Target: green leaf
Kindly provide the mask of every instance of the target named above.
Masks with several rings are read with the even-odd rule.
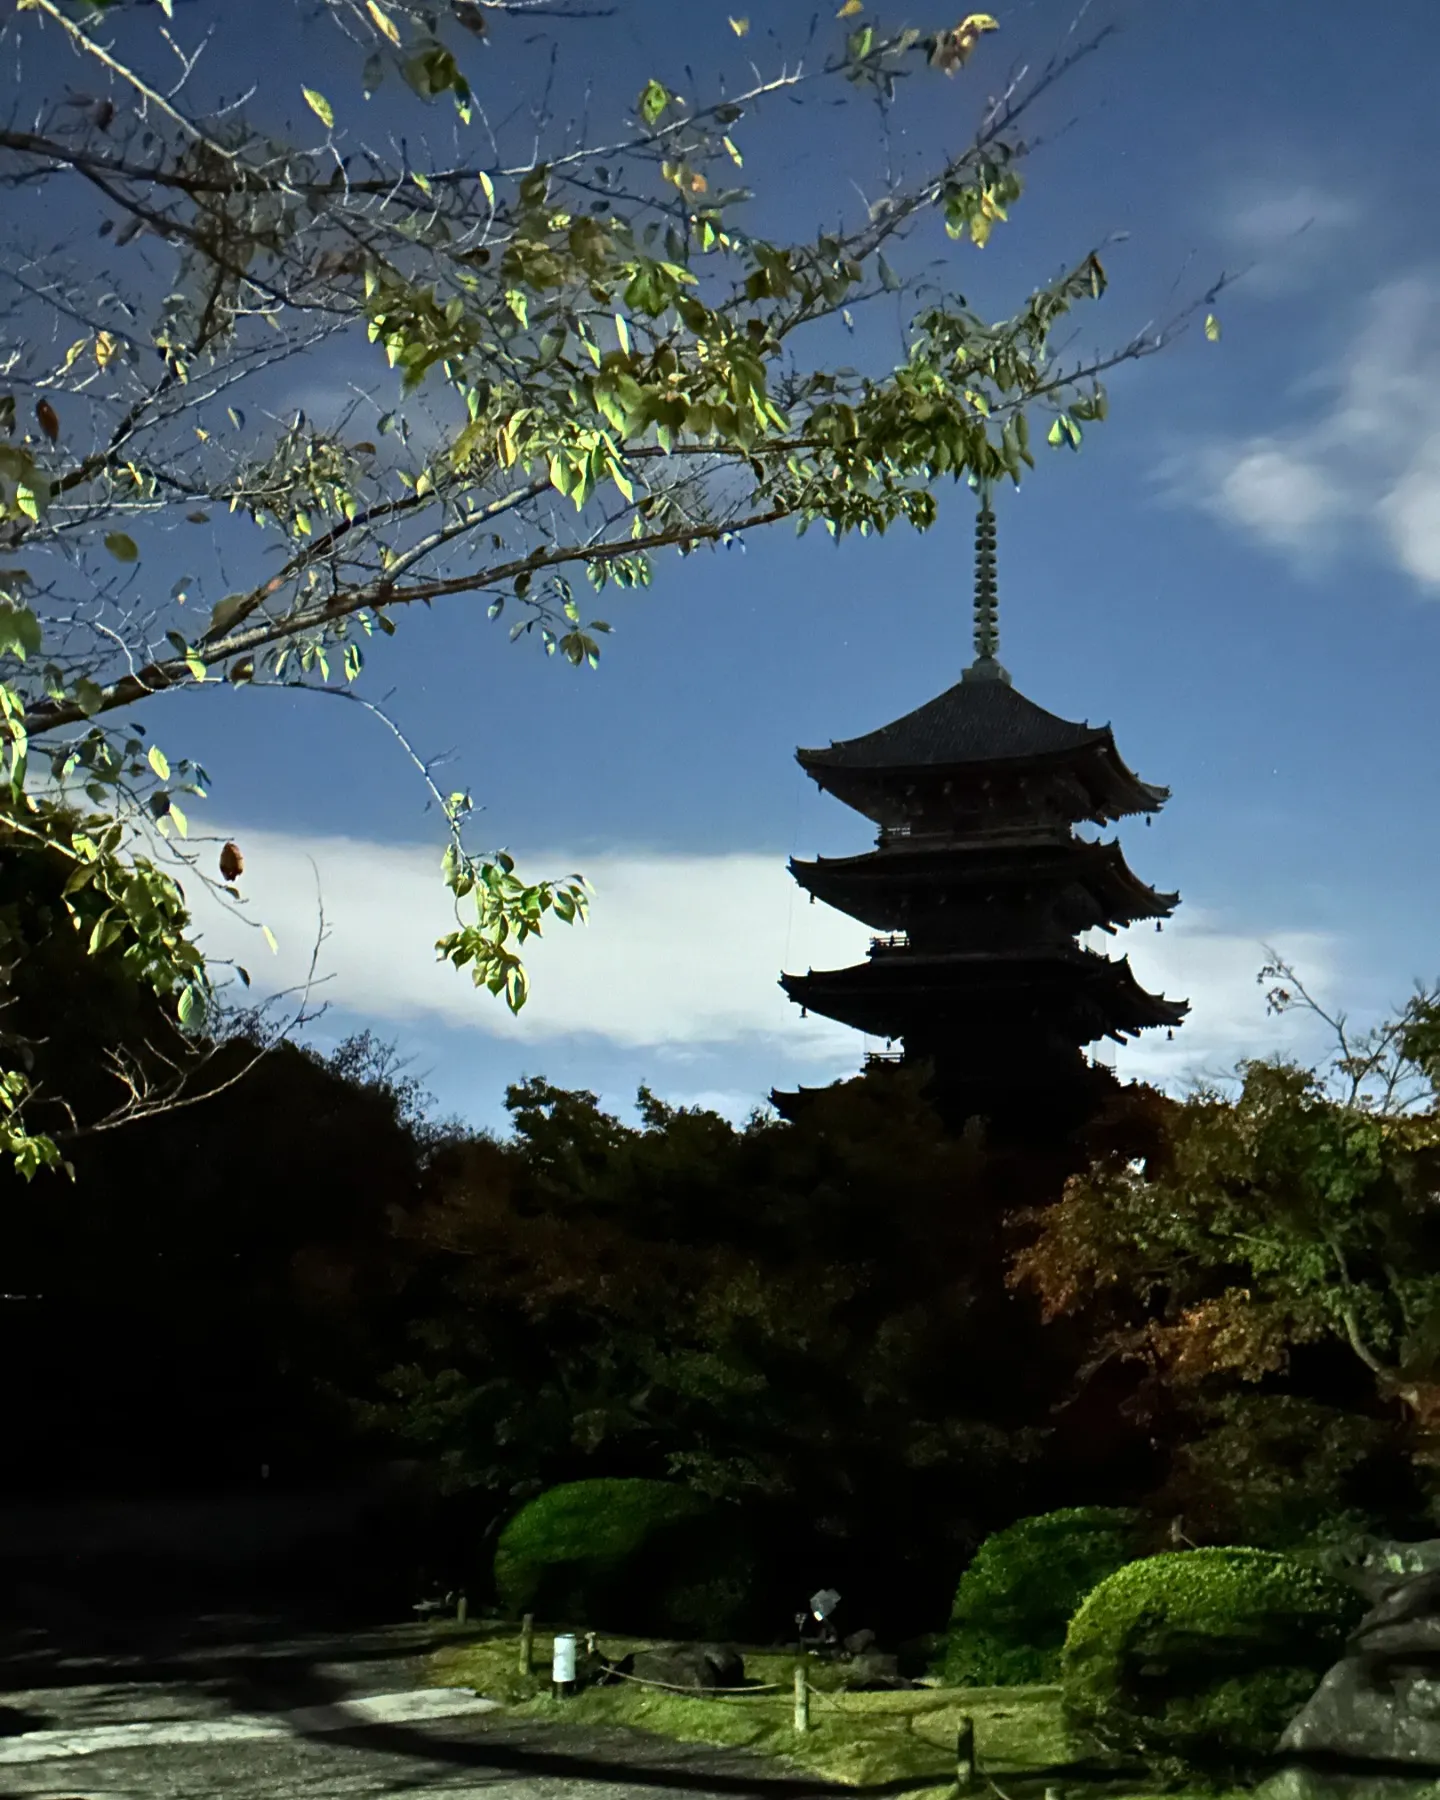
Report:
[[[25,661],[28,655],[38,653],[42,642],[41,628],[35,614],[27,608],[16,607],[8,602],[0,602],[0,653],[12,654],[20,661]]]
[[[278,944],[274,935],[268,925],[261,925],[262,933],[272,952],[278,953]]]
[[[126,564],[132,563],[138,560],[139,552],[134,540],[126,533],[117,531],[105,534],[104,543],[106,548],[115,559]]]
[[[636,109],[643,122],[648,126],[654,126],[674,97],[657,79],[648,80],[638,99]]]
[[[327,128],[334,128],[334,111],[327,99],[317,91],[308,87],[302,87],[302,92],[308,105]]]
[[[104,700],[103,690],[94,682],[86,678],[81,678],[74,685],[73,696],[85,717],[93,717],[100,711]]]
[[[1215,314],[1211,313],[1206,316],[1204,329],[1206,338],[1210,341],[1214,342],[1219,340],[1221,336],[1221,325]]]
[[[148,762],[156,774],[163,780],[169,780],[171,771],[167,758],[157,745],[151,745],[148,752]]]
[[[224,631],[240,612],[245,602],[245,596],[241,594],[233,594],[224,598],[213,608],[207,630],[207,635]]]

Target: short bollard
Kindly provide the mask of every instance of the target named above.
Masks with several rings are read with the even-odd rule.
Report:
[[[522,1675],[529,1675],[532,1671],[534,1624],[534,1615],[528,1613],[523,1615],[520,1642],[518,1669]]]
[[[976,1764],[974,1741],[974,1719],[967,1716],[959,1720],[956,1750],[956,1780],[959,1791],[964,1794],[973,1791],[975,1786]]]
[[[456,1610],[456,1621],[462,1624],[467,1623],[468,1615],[468,1596],[462,1592],[457,1595]]]
[[[552,1684],[555,1699],[563,1699],[573,1691],[576,1678],[576,1639],[574,1634],[557,1634],[553,1640],[552,1663]]]
[[[798,1665],[794,1672],[794,1728],[797,1733],[803,1733],[809,1730],[809,1693],[804,1665]]]

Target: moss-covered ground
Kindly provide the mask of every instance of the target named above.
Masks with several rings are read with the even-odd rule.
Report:
[[[1047,1788],[1060,1788],[1064,1800],[1150,1800],[1167,1791],[1136,1774],[1099,1768],[1070,1743],[1061,1719],[1058,1686],[915,1690],[841,1695],[844,1668],[807,1658],[807,1675],[812,1688],[809,1731],[794,1731],[793,1657],[742,1645],[747,1685],[777,1684],[771,1693],[690,1698],[630,1683],[590,1688],[560,1701],[553,1697],[549,1678],[553,1628],[535,1627],[532,1673],[519,1673],[519,1635],[513,1623],[455,1627],[456,1640],[433,1653],[426,1682],[466,1687],[500,1702],[515,1717],[631,1727],[682,1742],[749,1748],[816,1775],[859,1787],[913,1779],[914,1789],[889,1789],[886,1800],[943,1800],[954,1788],[956,1735],[962,1715],[972,1718],[984,1800],[1041,1800]],[[596,1649],[612,1661],[658,1642],[600,1633]],[[1208,1800],[1238,1800],[1232,1795],[1211,1795]]]

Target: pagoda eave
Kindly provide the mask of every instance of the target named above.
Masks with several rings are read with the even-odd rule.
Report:
[[[986,763],[976,775],[993,785],[1001,783],[1048,785],[1060,796],[1070,817],[1104,824],[1133,815],[1159,813],[1169,796],[1169,788],[1145,783],[1126,767],[1111,745],[1097,744],[1047,755],[997,759]],[[919,764],[870,767],[825,761],[825,752],[797,750],[797,759],[818,786],[843,804],[882,825],[892,821],[906,793],[924,792],[954,775],[950,769]]]
[[[1066,955],[994,954],[923,956],[906,951],[842,969],[780,976],[781,986],[793,1002],[865,1033],[892,1039],[928,1033],[931,1021],[943,1021],[948,1030],[961,1024],[1009,1036],[1009,1021],[1025,1014],[1071,1032],[1079,1044],[1110,1036],[1120,1043],[1148,1028],[1178,1026],[1189,1011],[1188,1003],[1149,993],[1136,981],[1127,959],[1110,960],[1085,950]]]
[[[1008,890],[1063,893],[1077,890],[1088,896],[1094,919],[1125,926],[1143,919],[1168,918],[1179,902],[1179,893],[1160,893],[1133,874],[1117,842],[1094,844],[1073,840],[1053,845],[925,844],[920,841],[844,858],[789,859],[790,874],[808,894],[878,929],[894,929],[900,897],[919,897],[930,891],[962,896],[977,891],[1003,895]]]

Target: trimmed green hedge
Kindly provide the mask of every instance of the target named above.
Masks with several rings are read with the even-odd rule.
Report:
[[[1101,1583],[1085,1600],[1069,1626],[1062,1659],[1063,1706],[1067,1725],[1102,1750],[1144,1756],[1159,1772],[1178,1773],[1187,1768],[1236,1767],[1271,1752],[1285,1725],[1313,1691],[1365,1608],[1359,1594],[1296,1557],[1250,1548],[1207,1548],[1159,1555],[1129,1564]]]
[[[1058,1681],[1067,1625],[1083,1599],[1098,1583],[1142,1554],[1139,1537],[1143,1516],[1130,1510],[1092,1507],[1067,1509],[1021,1520],[983,1541],[959,1583],[943,1650],[932,1670],[949,1686],[1015,1685]]]
[[[753,1612],[759,1559],[735,1508],[719,1506],[670,1483],[638,1479],[597,1479],[562,1485],[534,1497],[506,1524],[497,1541],[494,1565],[496,1592],[503,1613],[512,1618],[529,1611],[544,1621],[639,1635],[725,1637],[737,1633]]]

